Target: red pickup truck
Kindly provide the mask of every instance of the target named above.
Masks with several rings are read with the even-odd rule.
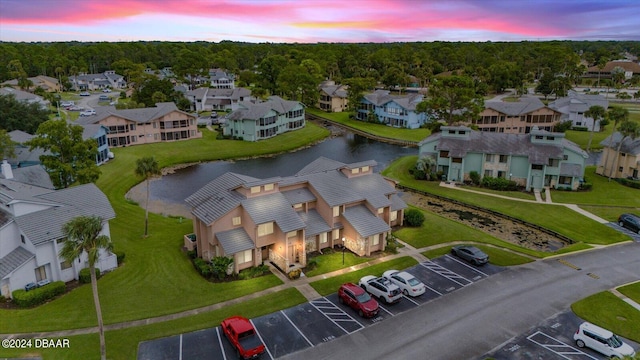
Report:
[[[222,321],[221,326],[225,335],[229,341],[236,350],[240,358],[245,359],[253,359],[257,358],[266,351],[264,345],[256,333],[252,323],[246,318],[239,316],[233,316]]]

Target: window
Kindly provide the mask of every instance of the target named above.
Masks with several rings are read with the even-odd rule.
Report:
[[[271,222],[267,223],[258,225],[258,236],[263,236],[268,235],[273,233],[273,222]]]
[[[286,236],[287,238],[296,237],[297,235],[297,231],[291,231],[287,233]]]
[[[339,229],[334,229],[332,232],[332,236],[333,240],[335,240],[339,239]]]
[[[239,264],[250,262],[253,260],[253,251],[252,249],[248,249],[250,250],[243,251],[236,254],[237,259]]]
[[[558,182],[563,185],[571,185],[571,183],[572,177],[562,176],[560,176]]]
[[[302,208],[302,203],[297,203],[299,204],[294,204],[293,207],[294,209],[298,210]]]
[[[563,160],[568,160],[568,155],[563,155]]]
[[[339,213],[340,207],[338,206],[334,206],[333,209],[333,217],[337,217],[341,214]]]
[[[498,171],[498,173],[497,177],[500,178],[505,178],[506,172],[504,171]]]
[[[237,216],[239,217],[233,217],[232,220],[232,224],[235,226],[241,225],[241,217]]]
[[[462,163],[462,158],[458,157],[454,158],[452,158],[452,163]]]
[[[449,151],[447,151],[441,150],[439,156],[443,158],[445,158],[449,157]]]
[[[132,131],[136,129],[136,125],[134,124],[130,124],[129,127],[130,130]]]
[[[379,208],[377,211],[378,214],[383,214],[384,212],[384,208]]]
[[[319,236],[320,243],[323,244],[327,242],[328,241],[327,237],[327,233],[320,233]]]
[[[22,235],[20,235],[21,241],[24,245],[26,242],[24,235],[20,234]]]
[[[396,221],[398,216],[398,212],[396,211],[391,211],[390,214],[390,220],[391,222]]]
[[[251,187],[250,190],[251,194],[259,193],[260,191],[260,186],[253,186],[255,187]]]
[[[39,267],[34,270],[35,271],[36,281],[47,279],[46,271],[44,265]]]
[[[372,245],[374,245],[374,246],[379,244],[380,240],[380,234],[376,234],[372,236]]]
[[[493,162],[493,158],[494,158],[493,154],[485,154],[485,162]]]
[[[362,172],[368,172],[369,170],[369,166],[363,166],[362,168]]]
[[[64,270],[72,267],[71,263],[67,261],[62,261],[64,262],[60,262],[60,266],[61,270]]]
[[[360,168],[353,168],[355,169],[351,169],[351,174],[358,174],[360,172]]]
[[[543,165],[538,165],[534,164],[531,166],[532,170],[543,170]]]
[[[493,177],[493,170],[485,170],[484,172],[484,176],[487,177]]]
[[[559,160],[557,159],[550,159],[552,158],[548,159],[548,163],[547,165],[551,167],[558,167],[559,163]]]
[[[508,155],[500,155],[499,162],[502,163],[506,163],[508,158]]]
[[[618,169],[619,172],[623,172],[623,168],[621,165]]]
[[[536,135],[535,138],[535,139],[542,140],[543,138],[544,137],[540,135]]]
[[[267,184],[263,186],[265,191],[270,191],[274,189],[274,184]]]

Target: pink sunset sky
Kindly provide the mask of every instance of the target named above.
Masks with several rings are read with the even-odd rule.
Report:
[[[177,0],[0,0],[0,41],[18,42],[49,41],[125,41],[151,40],[172,41],[231,41],[288,43],[345,42],[472,41],[569,40],[640,40],[640,0],[439,0]]]

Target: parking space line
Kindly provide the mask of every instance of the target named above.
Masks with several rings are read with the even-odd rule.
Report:
[[[447,254],[445,255],[448,259],[449,258],[474,271],[488,277],[489,275],[466,263],[461,261],[462,260],[457,259],[454,257]]]
[[[223,360],[226,360],[226,355],[224,351],[224,349],[221,338],[219,330],[221,328],[217,327],[216,328],[216,333],[220,347],[223,358]]]
[[[393,316],[395,315],[381,305],[379,303],[379,308],[386,312],[387,313],[392,316]]]
[[[270,359],[274,359],[273,355],[270,352],[265,342],[258,331],[257,328],[251,319],[248,321],[250,321],[254,329],[256,334],[257,334],[261,341],[265,346],[265,350],[268,354]]]
[[[359,325],[360,329],[356,330],[356,332],[365,327],[361,323],[354,319],[348,314],[324,297],[319,299],[313,300],[308,304],[310,304],[342,330],[347,334],[351,333],[341,326],[337,321],[346,321],[353,322]],[[315,304],[325,302],[329,304],[332,310],[334,309],[340,312],[331,314],[336,314],[343,315],[347,317],[352,320],[342,319],[335,319],[329,316],[325,311],[321,310],[323,308],[327,308],[327,306],[318,306]]]
[[[404,298],[409,301],[413,303],[417,306],[418,306],[422,305],[411,298],[411,297],[403,295],[403,299]]]
[[[311,347],[314,347],[313,343],[309,340],[295,324],[289,318],[284,312],[283,310],[280,310],[280,312],[289,322],[300,334],[307,342]]]
[[[456,283],[463,287],[468,285],[473,282],[464,277],[445,268],[431,261],[420,262],[420,265],[451,281]],[[455,279],[463,280],[468,283],[465,284]]]
[[[537,331],[526,338],[530,341],[560,356],[566,359],[570,360],[572,359],[564,355],[583,355],[589,358],[594,360],[598,360],[598,359],[575,348],[560,341],[559,340],[540,331]],[[544,344],[537,341],[532,338],[537,335],[541,335],[556,342],[555,344]],[[558,350],[563,348],[567,351]]]
[[[179,349],[180,347],[179,354],[179,360],[182,360],[183,344],[183,335],[181,332],[179,340]]]

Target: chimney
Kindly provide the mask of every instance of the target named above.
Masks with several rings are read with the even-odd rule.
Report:
[[[2,164],[1,165],[1,172],[3,175],[5,179],[13,179],[13,175],[12,171],[11,166],[7,161],[8,160],[3,160]]]

